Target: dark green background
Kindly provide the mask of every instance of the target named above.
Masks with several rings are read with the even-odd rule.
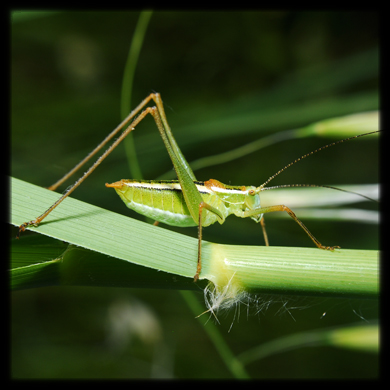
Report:
[[[369,12],[156,12],[152,16],[138,63],[133,87],[132,106],[136,105],[153,90],[162,94],[169,122],[177,140],[188,160],[226,151],[267,134],[302,126],[321,119],[378,108],[378,14]],[[65,12],[35,13],[13,13],[11,28],[11,172],[13,176],[43,186],[50,185],[89,152],[120,120],[120,98],[122,78],[129,47],[139,12]],[[12,293],[11,375],[15,377],[60,378],[145,378],[151,375],[153,364],[161,364],[161,376],[185,378],[224,378],[230,375],[198,322],[176,291],[56,287]],[[293,319],[277,302],[267,311],[247,318],[245,305],[241,309],[240,321],[228,332],[234,312],[221,319],[220,330],[235,354],[287,334],[363,321],[354,311],[368,320],[376,317],[376,303],[371,301],[319,300],[290,299],[288,307],[306,307],[292,310]],[[326,347],[295,350],[248,365],[249,374],[257,378],[349,378],[377,376],[377,356]],[[317,155],[287,171],[272,183],[360,184],[378,182],[377,141],[353,141]],[[228,184],[258,185],[286,164],[303,154],[334,140],[330,139],[309,139],[281,143],[230,163],[194,172],[199,180],[215,178]],[[151,310],[160,329],[160,342],[148,344],[138,337],[121,341],[122,349],[109,348],[107,317],[117,302],[131,302],[135,300]],[[116,195],[104,187],[104,183],[130,177],[123,148],[119,148],[75,194],[76,198],[122,213],[130,214]],[[310,220],[306,224],[322,242],[356,249],[376,249],[378,228],[374,225]],[[171,168],[171,163],[150,117],[136,131],[135,140],[144,177],[152,180]],[[204,240],[234,244],[263,245],[261,230],[251,221],[231,217],[223,226],[213,226],[204,231]],[[266,222],[271,245],[310,246],[307,236],[291,221],[269,217]],[[196,229],[180,229],[183,233],[195,235]],[[377,205],[363,205],[375,210]]]

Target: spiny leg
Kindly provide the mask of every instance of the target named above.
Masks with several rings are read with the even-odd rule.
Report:
[[[201,202],[199,206],[199,211],[198,230],[198,249],[197,266],[196,273],[194,277],[194,281],[195,283],[199,279],[199,275],[201,271],[201,252],[202,244],[201,246],[202,240],[202,215],[204,204],[204,202]]]
[[[336,248],[341,248],[338,246],[325,246],[321,244],[301,221],[297,218],[295,214],[291,209],[284,205],[274,205],[276,206],[263,207],[258,209],[252,210],[247,211],[243,213],[242,217],[250,217],[259,214],[270,213],[268,212],[284,211],[288,213],[301,227],[315,244],[318,248],[326,250],[330,250],[332,251]]]
[[[176,171],[185,201],[189,211],[194,221],[197,221],[198,225],[198,251],[197,270],[194,279],[194,283],[199,279],[199,275],[201,271],[201,252],[202,232],[203,210],[204,209],[214,213],[222,220],[224,220],[224,218],[220,211],[208,204],[204,202],[202,197],[199,192],[194,183],[196,178],[176,142],[171,131],[166,119],[165,113],[160,95],[156,93],[154,100],[156,103],[157,108],[153,106],[150,110],[167,150]]]
[[[198,280],[201,269],[201,249],[202,227],[202,212],[204,208],[216,214],[220,219],[224,220],[224,218],[218,210],[203,202],[202,198],[194,183],[196,179],[189,165],[177,144],[174,138],[167,121],[160,94],[156,93],[150,95],[129,115],[128,120],[135,116],[152,98],[158,107],[149,107],[143,110],[123,132],[112,144],[70,189],[57,200],[52,206],[36,219],[23,223],[19,228],[18,237],[27,227],[32,225],[36,226],[68,196],[86,179],[115,148],[145,117],[148,113],[152,115],[174,166],[176,172],[182,189],[186,204],[194,221],[198,221],[199,225],[198,236],[199,240],[198,247],[198,257],[197,272],[194,278],[194,282]],[[122,124],[109,135],[82,163],[84,163],[118,132],[124,125],[125,120]],[[80,167],[79,165],[71,171],[67,177]]]
[[[202,237],[203,209],[204,211],[204,209],[215,214],[220,218],[223,220],[225,219],[223,216],[217,209],[210,205],[202,201],[199,205],[198,231],[198,249],[197,268],[196,273],[194,277],[194,282],[198,281],[202,266],[201,261]]]
[[[20,235],[28,226],[38,226],[41,221],[52,211],[67,197],[95,170],[101,163],[132,130],[144,119],[147,114],[151,114],[155,118],[159,115],[156,107],[148,107],[136,118],[133,121],[123,132],[110,146],[95,162],[60,198],[50,207],[42,214],[35,219],[24,223],[19,226],[19,231],[17,237],[18,239]],[[133,113],[141,108],[152,99],[154,99],[156,94],[152,94],[142,102]]]
[[[262,229],[264,239],[266,247],[267,246],[269,246],[269,242],[268,237],[266,230],[264,218],[263,216],[260,221],[260,222]]]
[[[156,123],[161,133],[163,132],[166,136],[169,142],[171,148],[180,164],[186,171],[193,181],[197,180],[189,164],[185,158],[176,142],[169,125],[166,116],[161,96],[158,92],[152,96],[158,110],[159,115],[159,119],[161,122],[162,127],[161,131],[159,125],[156,120]],[[178,176],[179,180],[180,180],[179,174]]]
[[[203,208],[214,213],[222,221],[225,219],[219,210],[204,202],[202,197],[199,192],[194,183],[196,179],[184,156],[181,152],[173,136],[166,119],[165,114],[160,95],[156,94],[156,103],[158,111],[157,113],[156,110],[152,113],[163,140],[171,159],[178,177],[184,198],[189,211],[194,221],[197,221],[198,227],[198,251],[197,270],[194,279],[194,283],[199,279],[199,275],[201,271],[201,251],[202,235],[203,213]]]
[[[130,113],[110,134],[94,149],[81,161],[65,175],[55,183],[47,188],[50,190],[55,190],[64,182],[83,166],[112,139],[115,135],[129,123],[152,99],[155,100],[155,94],[153,93],[147,97],[132,111]]]

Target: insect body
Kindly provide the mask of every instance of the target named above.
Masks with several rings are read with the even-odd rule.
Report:
[[[265,229],[263,214],[278,211],[285,211],[300,225],[319,249],[334,250],[338,246],[323,246],[297,217],[291,209],[284,205],[275,205],[261,208],[260,201],[260,192],[273,187],[265,187],[273,178],[296,162],[318,151],[346,140],[359,137],[360,135],[341,140],[322,147],[301,157],[283,168],[258,187],[248,186],[233,186],[225,185],[213,179],[203,182],[198,181],[176,142],[167,121],[160,94],[152,93],[137,106],[121,124],[116,127],[92,152],[65,176],[49,188],[54,190],[95,154],[122,129],[126,128],[123,132],[73,186],[69,189],[48,209],[41,215],[33,220],[22,224],[19,228],[19,234],[31,225],[36,226],[55,208],[81,184],[127,135],[149,114],[153,117],[172,162],[178,178],[176,181],[145,181],[123,180],[105,186],[114,188],[128,207],[142,214],[164,223],[176,226],[198,226],[198,256],[196,272],[194,281],[198,280],[201,270],[202,227],[208,226],[216,222],[223,223],[228,215],[234,214],[239,217],[245,218],[249,217],[261,224],[266,245],[268,245],[268,240]],[[152,107],[144,107],[152,100],[156,104]]]
[[[106,184],[106,187],[114,188],[128,208],[157,221],[170,225],[181,227],[197,226],[196,221],[192,217],[186,204],[180,184],[178,180],[165,181],[148,181],[123,180],[110,184]],[[212,179],[205,182],[194,181],[194,183],[204,202],[218,210],[220,215],[211,212],[205,213],[202,222],[202,226],[206,227],[218,221],[221,224],[225,221],[226,217],[233,214],[239,217],[245,217],[245,211],[260,209],[260,197],[258,193],[254,195],[249,195],[249,192],[257,190],[252,186],[247,187],[243,186],[227,186],[216,180]],[[257,223],[261,220],[263,214],[258,214],[252,217]]]

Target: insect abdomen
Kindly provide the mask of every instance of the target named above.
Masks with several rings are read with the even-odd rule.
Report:
[[[165,182],[153,181],[122,180],[118,182],[109,184],[105,186],[114,188],[126,205],[126,206],[135,211],[150,218],[169,225],[185,227],[197,225],[191,216],[189,211],[185,203],[184,197],[179,184],[177,181],[163,181]]]

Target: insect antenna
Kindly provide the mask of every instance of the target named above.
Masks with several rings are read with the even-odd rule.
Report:
[[[317,187],[330,189],[352,194],[362,197],[370,201],[376,202],[379,203],[376,199],[371,198],[367,196],[353,191],[347,190],[340,188],[326,185],[308,184],[289,184],[285,185],[281,185],[263,188],[263,190],[269,190],[281,188],[300,187]]]
[[[361,134],[351,137],[340,140],[323,146],[306,154],[303,155],[297,159],[291,162],[285,166],[273,175],[268,178],[259,188],[263,189],[264,191],[266,185],[277,176],[291,166],[300,161],[320,151],[330,147],[341,143],[347,141],[364,136],[375,133],[379,132],[380,130],[379,131],[375,131],[367,133]]]

